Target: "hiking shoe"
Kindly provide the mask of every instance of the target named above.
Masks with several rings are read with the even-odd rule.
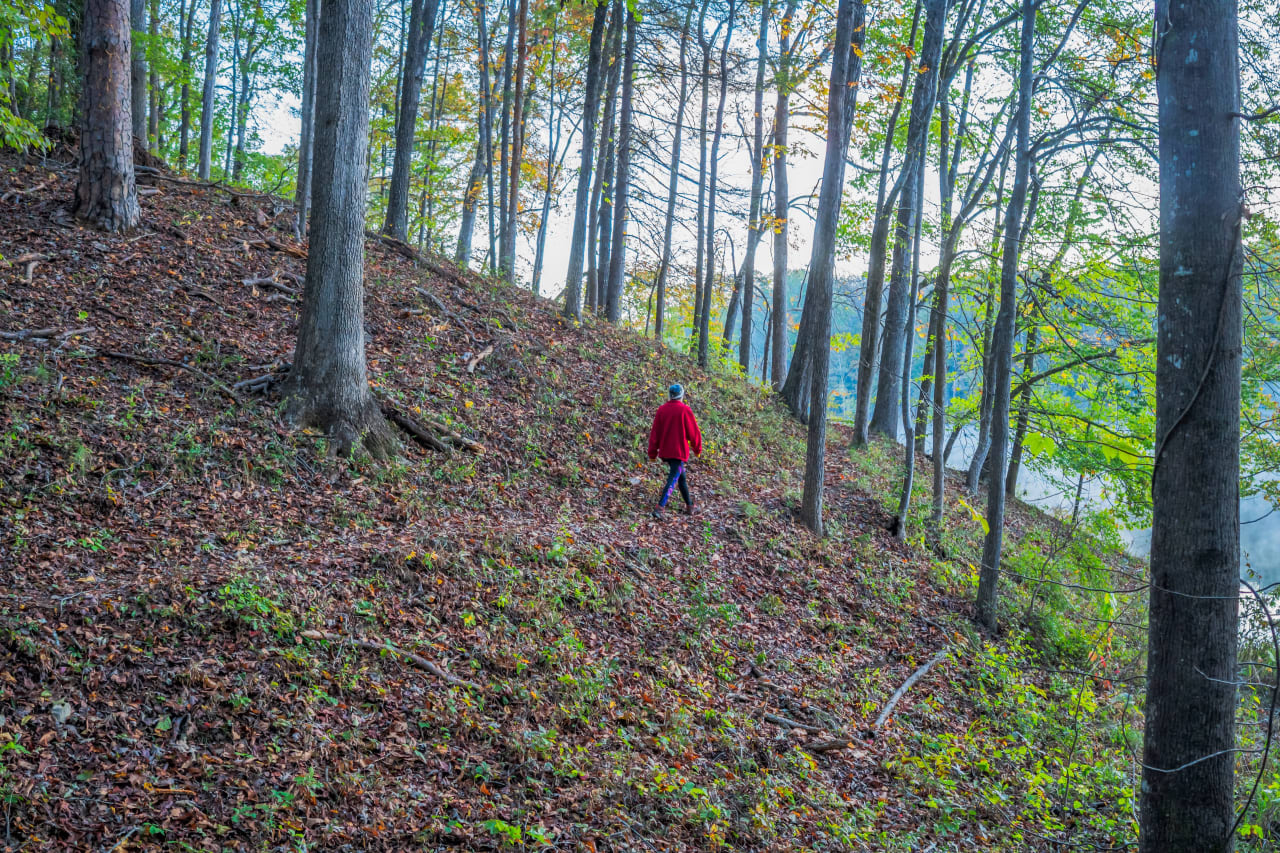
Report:
[[[662,521],[663,517],[662,508],[658,508],[653,510],[650,514],[651,518],[656,521]]]
[[[694,515],[696,511],[695,504],[688,504],[683,507],[682,513],[688,516]]]

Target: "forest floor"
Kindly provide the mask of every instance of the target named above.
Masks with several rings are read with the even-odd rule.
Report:
[[[687,357],[594,319],[566,325],[550,302],[433,261],[419,266],[376,240],[368,243],[366,309],[371,377],[380,396],[413,420],[442,422],[446,453],[407,441],[394,462],[333,459],[320,435],[285,428],[274,397],[232,387],[291,358],[304,253],[284,226],[293,214],[269,198],[150,177],[142,229],[123,239],[82,229],[69,218],[75,171],[9,158],[0,167],[0,636],[0,848],[22,850],[937,850],[1029,850],[1132,841],[1135,724],[1125,639],[1059,583],[1132,569],[1044,515],[1019,505],[1010,516],[1004,631],[989,639],[970,627],[980,520],[957,493],[949,496],[947,554],[889,536],[900,449],[883,445],[854,450],[841,427],[830,436],[826,497],[831,536],[819,542],[795,521],[803,467],[804,433],[768,393],[729,372],[699,372]],[[671,381],[683,381],[706,436],[706,453],[689,468],[699,514],[648,519],[663,472],[644,457],[648,423]],[[876,726],[892,694],[922,663],[939,658]]]

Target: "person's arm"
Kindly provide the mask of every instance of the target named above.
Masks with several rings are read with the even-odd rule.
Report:
[[[700,457],[702,450],[702,438],[700,430],[695,417],[689,408],[686,415],[689,423],[691,440],[691,446],[695,455]]]
[[[658,417],[655,415],[649,435],[647,453],[649,458],[652,460],[657,458],[658,446],[658,434],[657,430],[658,424]]]

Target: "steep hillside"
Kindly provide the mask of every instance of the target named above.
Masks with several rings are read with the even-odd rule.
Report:
[[[75,173],[7,160],[0,182],[0,282],[0,842],[11,849],[478,850],[511,848],[585,850],[1053,850],[1057,839],[1113,845],[1132,833],[1131,696],[1116,689],[1110,630],[1060,616],[1067,589],[1047,582],[1094,559],[1047,520],[1019,512],[1010,565],[1042,581],[1009,586],[1012,633],[992,644],[968,628],[973,567],[889,539],[890,449],[853,452],[837,429],[827,460],[831,538],[818,542],[796,524],[804,435],[765,392],[728,374],[697,372],[687,358],[594,320],[570,327],[548,302],[434,262],[418,265],[381,242],[368,243],[367,318],[371,374],[388,406],[427,429],[434,450],[406,438],[400,460],[332,459],[319,435],[292,432],[279,421],[269,378],[290,358],[305,251],[279,227],[291,214],[270,199],[156,177],[144,204],[145,229],[124,239],[80,229],[66,216]],[[649,520],[661,473],[643,453],[649,419],[670,381],[684,382],[707,437],[707,452],[690,469],[700,514]],[[955,502],[949,553],[963,555],[980,532],[968,509]],[[938,659],[885,717],[892,695],[924,661]]]

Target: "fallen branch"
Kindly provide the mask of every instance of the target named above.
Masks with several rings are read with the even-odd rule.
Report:
[[[259,287],[272,289],[295,298],[298,294],[298,290],[275,281],[274,277],[254,277],[241,280],[242,285],[252,288]]]
[[[452,454],[450,448],[412,419],[403,414],[387,403],[383,403],[382,412],[386,418],[410,435],[414,440],[425,448],[449,455]]]
[[[888,719],[896,705],[909,689],[933,667],[949,656],[950,650],[945,648],[928,661],[915,670],[906,680],[890,697],[884,708],[874,724],[873,729],[880,729]]]
[[[365,234],[366,238],[373,240],[389,248],[394,252],[417,264],[423,264],[423,259],[419,252],[404,242],[389,236],[366,229]]]
[[[39,340],[58,339],[61,343],[75,336],[87,334],[94,331],[94,327],[83,327],[60,332],[54,328],[49,328],[29,330],[20,330],[12,332],[0,332],[0,340],[19,342],[30,340]]]
[[[417,654],[405,651],[389,644],[379,644],[358,638],[345,636],[317,630],[300,631],[300,636],[314,640],[325,640],[333,642],[345,642],[362,649],[395,655],[409,663],[451,684],[468,687],[478,690],[482,688],[476,683],[453,675],[431,661]]]
[[[483,445],[471,439],[465,437],[441,423],[427,420],[426,424],[457,446],[478,456],[484,452]]]
[[[174,367],[191,373],[201,378],[218,389],[236,402],[240,402],[239,395],[220,380],[194,367],[175,360],[159,357],[145,356],[129,353],[110,351],[104,351],[97,354],[104,357],[136,363]]]
[[[766,722],[770,722],[785,728],[792,729],[798,729],[813,734],[823,734],[827,730],[820,727],[802,723],[774,714],[766,714],[762,716]]]
[[[465,329],[465,324],[461,317],[452,311],[437,297],[425,288],[415,287],[414,291],[430,302],[439,314],[453,321]]]
[[[55,182],[56,176],[25,190],[11,190],[5,193],[0,199],[0,203],[7,203],[11,201],[15,201],[22,196],[36,193],[48,187],[50,183]]]
[[[469,374],[473,373],[480,362],[494,352],[494,344],[488,344],[468,362],[466,370]]]
[[[823,753],[848,748],[853,745],[854,741],[850,738],[844,738],[843,737],[812,742],[804,745],[800,748],[812,753]]]

